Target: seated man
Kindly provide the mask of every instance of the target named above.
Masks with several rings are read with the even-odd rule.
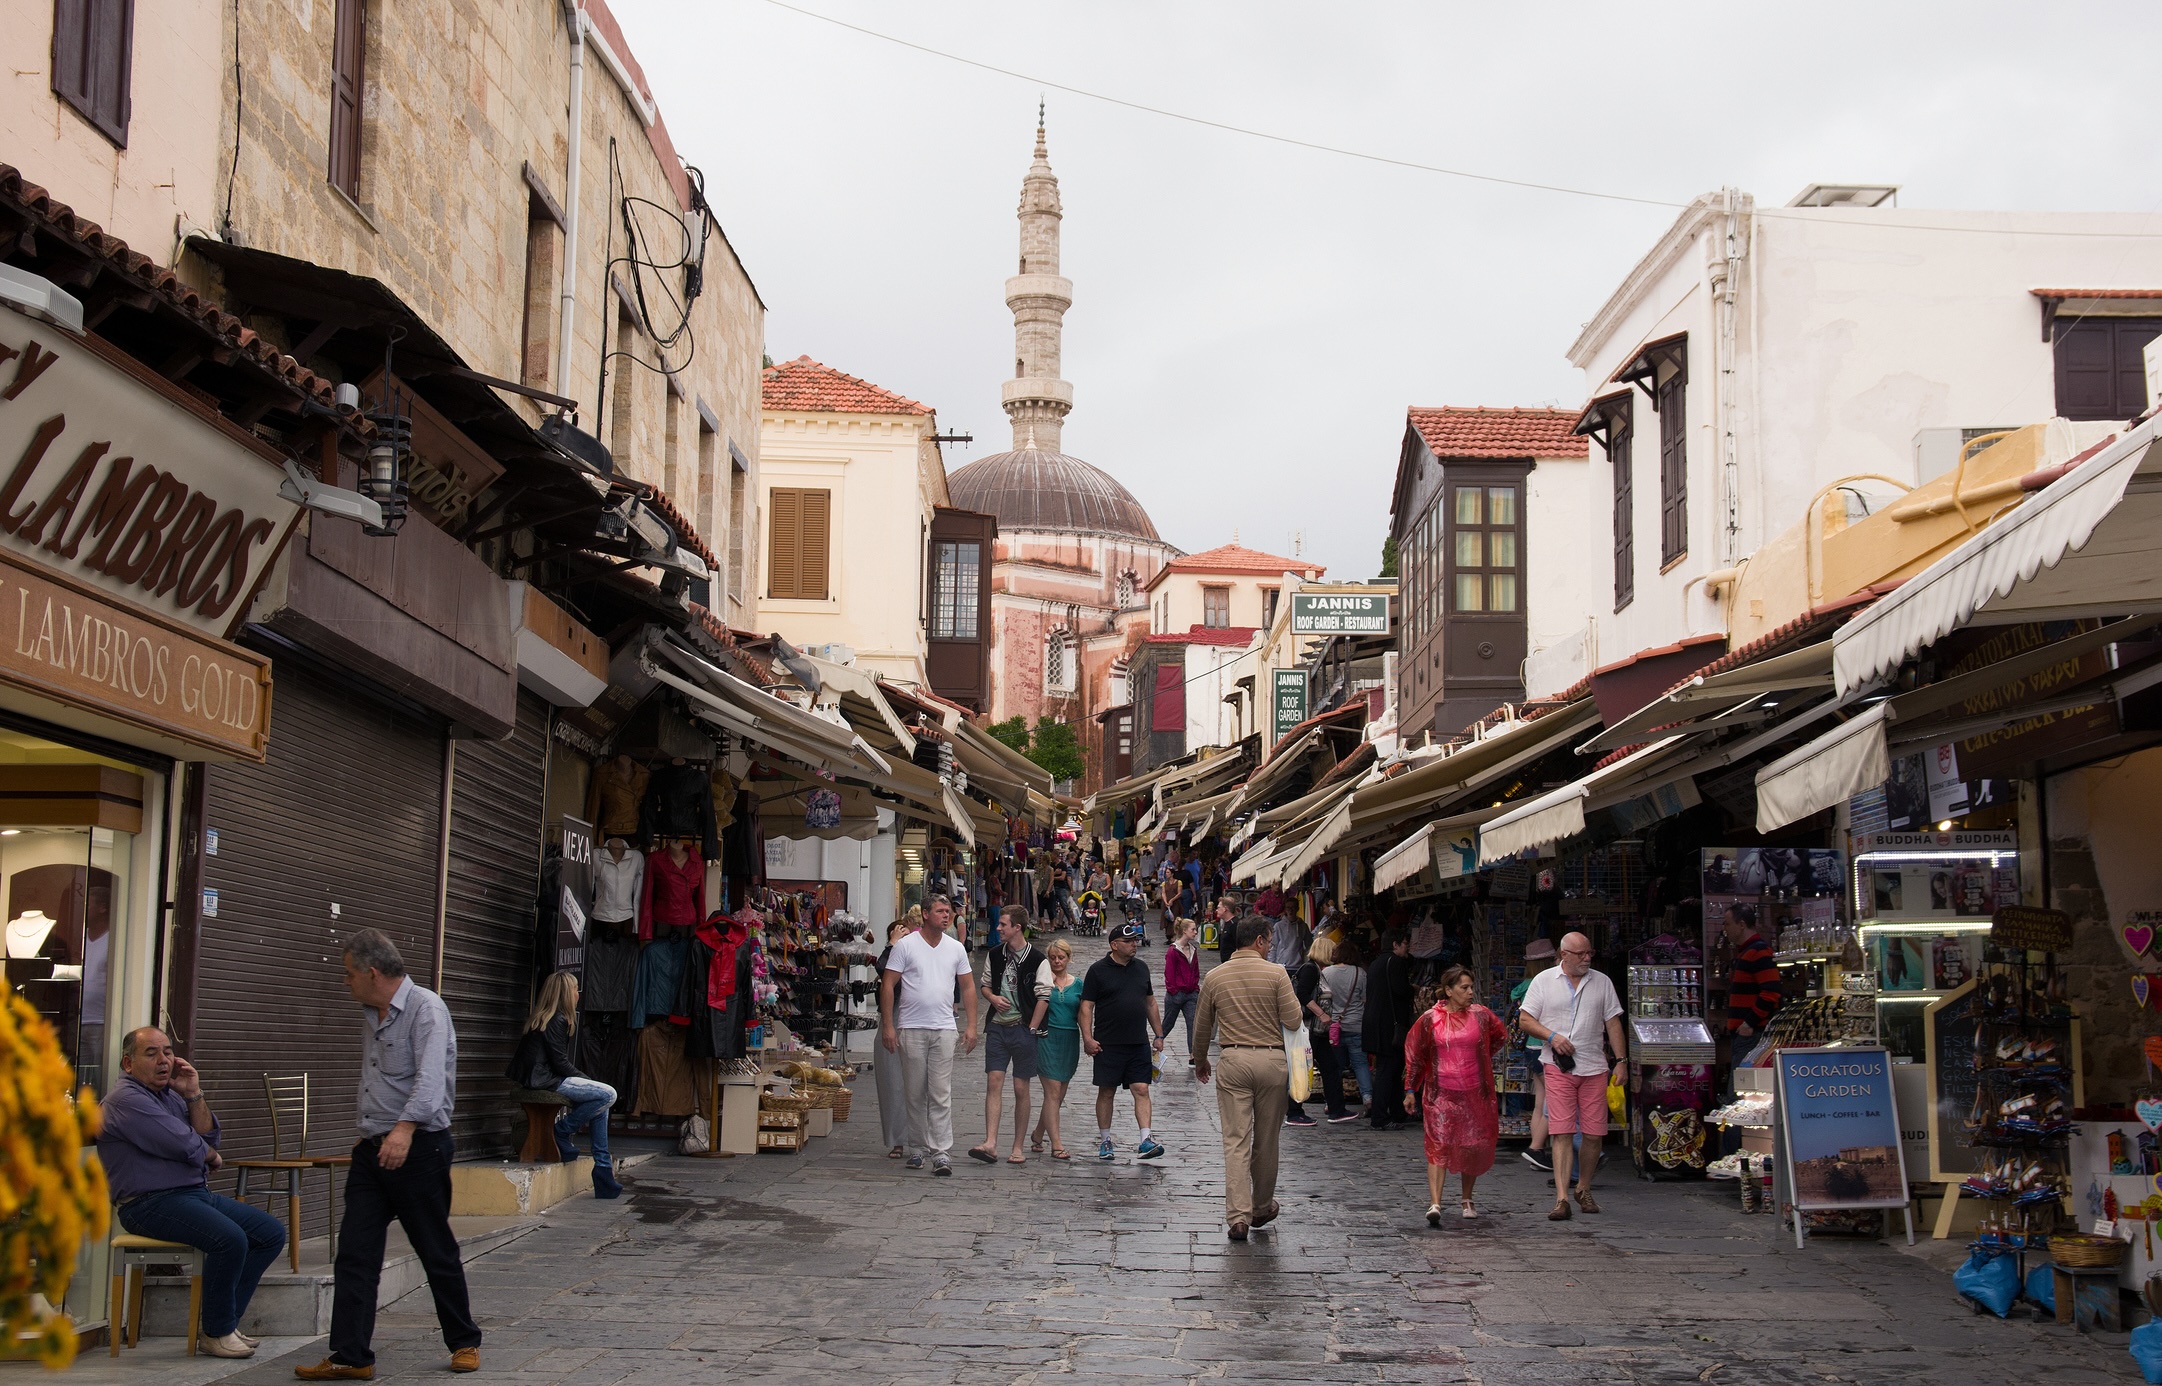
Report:
[[[277,1219],[254,1207],[210,1192],[207,1174],[223,1165],[217,1147],[220,1126],[202,1093],[200,1075],[186,1060],[175,1056],[170,1040],[159,1029],[145,1026],[131,1031],[124,1039],[120,1081],[101,1104],[103,1120],[97,1143],[121,1226],[130,1233],[194,1246],[205,1252],[200,1325],[203,1351],[224,1358],[252,1357],[258,1340],[238,1333],[239,1323],[265,1270],[285,1248],[286,1232]]]

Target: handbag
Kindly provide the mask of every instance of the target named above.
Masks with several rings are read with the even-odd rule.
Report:
[[[1312,1070],[1311,1051],[1306,1028],[1302,1026],[1288,1027],[1283,1030],[1290,1095],[1293,1101],[1302,1103],[1308,1099],[1312,1090]]]

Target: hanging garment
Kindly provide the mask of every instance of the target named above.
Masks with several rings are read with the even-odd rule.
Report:
[[[640,824],[640,806],[646,795],[650,776],[648,769],[628,755],[617,755],[595,768],[588,795],[587,816],[593,823],[598,837],[622,836],[637,841]]]
[[[702,1001],[710,998],[720,983],[720,974],[725,973],[727,996],[722,1005],[694,1005],[685,1052],[693,1059],[736,1059],[745,1056],[747,1027],[753,1010],[753,948],[747,943],[748,935],[741,925],[733,923],[716,933],[737,939],[732,958],[724,965],[716,949],[708,945],[704,927],[692,942],[690,973],[704,980]]]
[[[735,820],[738,786],[737,780],[726,771],[723,761],[716,759],[712,764],[709,776],[710,801],[714,808],[716,827],[725,831]]]
[[[579,1003],[581,1013],[606,1012],[625,1012],[630,1009],[639,959],[639,946],[625,921],[617,921],[612,924],[598,923],[589,926],[586,937]]]
[[[583,1012],[577,1036],[576,1061],[579,1068],[591,1078],[615,1088],[618,1094],[616,1108],[620,1111],[633,1111],[639,1074],[638,1051],[638,1032],[629,1026],[625,1012],[620,1009],[609,1012]]]
[[[648,1026],[639,1032],[637,1096],[632,1110],[634,1114],[678,1118],[690,1115],[697,1107],[696,1086],[685,1047],[688,1030],[682,1025],[663,1023]]]
[[[629,1009],[629,1024],[634,1028],[643,1028],[684,1013],[676,1009],[682,988],[687,959],[689,939],[686,934],[648,942],[641,948]]]
[[[610,850],[604,848],[595,854],[591,868],[594,891],[589,917],[600,922],[618,922],[634,919],[639,912],[645,872],[645,856],[635,850],[626,850],[619,861]]]
[[[764,883],[765,843],[758,797],[753,790],[746,788],[739,791],[732,823],[725,840],[722,861],[726,876],[737,883],[757,885]]]
[[[705,1005],[714,1008],[726,1007],[736,990],[735,958],[749,931],[748,924],[716,912],[697,928],[695,938],[710,956],[707,966],[699,973],[705,978]]]
[[[668,849],[661,847],[647,857],[638,922],[639,938],[651,940],[657,936],[655,926],[686,930],[694,929],[704,919],[704,863],[696,852],[687,853],[680,863],[673,859]]]
[[[708,769],[682,760],[662,766],[652,772],[645,797],[643,824],[649,840],[669,838],[695,838],[704,857],[712,858],[720,852]]]

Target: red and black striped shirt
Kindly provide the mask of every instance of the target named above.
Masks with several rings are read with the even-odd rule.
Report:
[[[1772,948],[1760,934],[1751,933],[1736,949],[1734,965],[1729,980],[1730,994],[1727,1026],[1730,1032],[1737,1032],[1745,1023],[1759,1034],[1783,1002],[1783,992]]]

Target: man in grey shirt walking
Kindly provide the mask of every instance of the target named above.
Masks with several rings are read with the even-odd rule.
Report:
[[[393,1218],[400,1224],[425,1269],[454,1372],[478,1371],[481,1334],[472,1316],[457,1240],[449,1225],[453,1144],[449,1126],[454,1104],[457,1037],[442,997],[413,983],[394,943],[380,931],[365,928],[350,937],[342,954],[346,983],[364,1013],[364,1045],[358,1104],[361,1139],[352,1152],[336,1263],[329,1357],[317,1365],[296,1367],[295,1374],[304,1380],[370,1380],[374,1377],[372,1338],[387,1229]]]

